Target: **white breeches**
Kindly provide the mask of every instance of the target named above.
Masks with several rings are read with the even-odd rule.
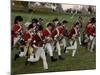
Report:
[[[70,50],[73,50],[72,55],[72,56],[76,56],[75,55],[77,48],[77,41],[75,41],[74,44],[66,48],[66,49]],[[71,40],[71,42],[72,42],[72,41]],[[66,50],[66,51],[67,51],[68,50]]]
[[[35,59],[32,54],[32,56],[29,56],[31,57],[27,60],[31,62],[35,62],[39,61],[40,57],[42,59],[43,63],[43,65],[44,69],[48,69],[48,66],[46,58],[45,53],[43,49],[43,47],[40,47],[36,50],[35,55]]]
[[[50,43],[46,43],[45,47],[48,51],[50,56],[53,56],[53,49],[51,44]]]

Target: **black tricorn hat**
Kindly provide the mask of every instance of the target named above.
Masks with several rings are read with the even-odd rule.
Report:
[[[90,18],[91,23],[95,23],[96,22],[96,18],[95,17],[91,17],[93,18]]]
[[[43,22],[43,18],[39,18],[38,20],[42,20]]]
[[[47,27],[52,26],[54,25],[52,23],[48,23],[47,26]]]
[[[15,19],[15,24],[18,20],[19,22],[23,21],[23,20],[22,16],[16,16]]]
[[[61,26],[62,25],[59,21],[57,25],[57,26]]]
[[[62,21],[63,25],[64,23],[68,23],[68,21],[64,20]]]
[[[23,20],[22,16],[17,16],[16,15],[15,20],[22,21],[23,21]]]
[[[37,23],[39,21],[35,18],[33,18],[32,21],[32,23]]]
[[[53,22],[58,21],[58,18],[54,18],[56,19],[53,19]]]

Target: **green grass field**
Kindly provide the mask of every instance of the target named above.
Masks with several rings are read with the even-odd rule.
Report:
[[[25,65],[25,58],[20,58],[16,61],[13,60],[14,56],[15,52],[16,54],[17,49],[15,49],[11,50],[12,54],[12,60],[11,58],[12,64],[11,63],[12,67],[11,65],[12,74],[18,74],[29,73],[33,73],[48,72],[63,71],[68,71],[79,70],[83,70],[96,69],[96,52],[91,53],[85,48],[78,47],[77,53],[76,53],[75,57],[73,57],[71,56],[71,52],[70,50],[68,54],[64,54],[62,51],[62,53],[65,58],[65,60],[59,60],[55,62],[51,62],[50,59],[49,55],[48,57],[47,55],[47,60],[49,68],[48,70],[43,70],[42,60],[41,60],[38,62],[31,65],[30,64],[26,66]],[[14,20],[14,18],[15,16],[20,15],[24,18],[23,24],[24,23],[27,21],[27,20],[30,21],[31,21],[31,19],[35,17],[36,18],[40,18],[41,16],[44,20],[45,18],[44,24],[50,21],[52,21],[52,19],[56,17],[60,19],[58,20],[62,20],[61,21],[65,19],[66,20],[68,20],[68,26],[66,26],[70,29],[74,21],[78,16],[79,15],[75,15],[71,20],[71,16],[73,15],[69,14],[60,14],[62,13],[58,14],[60,13],[55,14],[55,13],[53,14],[49,13],[45,14],[47,13],[32,13],[32,14],[31,18],[30,15],[31,14],[18,12],[13,12],[12,15],[12,24]],[[93,16],[94,15],[82,15],[84,22],[84,27],[89,18]],[[58,57],[56,56],[57,54],[55,51],[55,56]],[[30,19],[28,20],[28,19],[30,16]]]

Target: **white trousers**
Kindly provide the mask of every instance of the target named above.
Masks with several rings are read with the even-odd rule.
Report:
[[[20,38],[20,36],[16,37],[14,37],[14,43],[13,45],[14,47]]]
[[[25,57],[28,51],[29,56],[30,55],[34,54],[33,53],[33,48],[30,46],[26,45],[25,47],[24,45],[24,51],[22,52],[20,52],[19,56],[21,57]]]
[[[40,57],[42,59],[43,63],[43,65],[44,69],[48,69],[48,66],[46,58],[45,53],[43,49],[43,47],[40,47],[36,50],[35,55],[35,59],[32,54],[32,56],[29,56],[31,57],[27,60],[31,62],[35,62],[39,61]]]
[[[53,49],[51,44],[50,43],[46,43],[45,47],[49,53],[50,56],[53,56]]]
[[[95,48],[96,37],[94,37],[90,35],[89,37],[90,41],[88,43],[88,50],[90,50],[90,52],[93,52],[94,46]]]
[[[78,39],[80,46],[81,44],[81,36],[79,36]]]
[[[72,56],[76,56],[75,55],[77,48],[77,41],[74,41],[74,44],[66,48],[66,49],[73,50],[72,55]],[[72,41],[71,40],[71,42],[72,42]],[[67,53],[67,50],[66,51]]]
[[[61,41],[63,44],[65,49],[66,45],[66,41],[64,37]]]
[[[61,54],[61,49],[59,41],[57,41],[56,46],[58,53],[59,57]]]

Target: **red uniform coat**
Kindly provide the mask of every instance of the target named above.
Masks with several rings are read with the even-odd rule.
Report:
[[[46,28],[46,29],[43,30],[43,36],[46,37],[50,36],[51,35],[51,31]]]
[[[52,36],[53,38],[56,34],[57,36],[57,30],[55,28],[52,32]]]
[[[28,42],[29,39],[31,39],[31,35],[30,34],[28,31],[25,31],[23,34],[23,38],[25,42]]]
[[[62,26],[55,28],[52,33],[52,36],[54,36],[58,35],[59,36],[64,34],[64,27]]]
[[[33,34],[32,36],[32,40],[33,44],[37,46],[38,47],[42,47],[43,46],[43,42],[42,38],[39,38],[41,37],[36,34]]]
[[[12,31],[13,33],[13,37],[17,37],[18,34],[21,30],[22,29],[20,25],[18,24],[14,24]]]
[[[64,26],[62,26],[58,28],[60,34],[64,34],[64,29],[65,31]]]
[[[52,40],[52,35],[51,31],[47,28],[43,30],[43,35],[45,39],[45,40],[47,43],[51,43],[53,39]]]
[[[86,27],[85,31],[88,36],[90,36],[88,35],[96,36],[96,30],[95,26],[91,23],[89,23]]]
[[[93,36],[96,36],[96,30],[95,26],[92,26],[91,31],[91,33],[89,33]]]
[[[70,39],[71,37],[72,39],[72,37],[75,33],[77,36],[77,28],[75,31],[75,28],[72,28],[68,35]]]

